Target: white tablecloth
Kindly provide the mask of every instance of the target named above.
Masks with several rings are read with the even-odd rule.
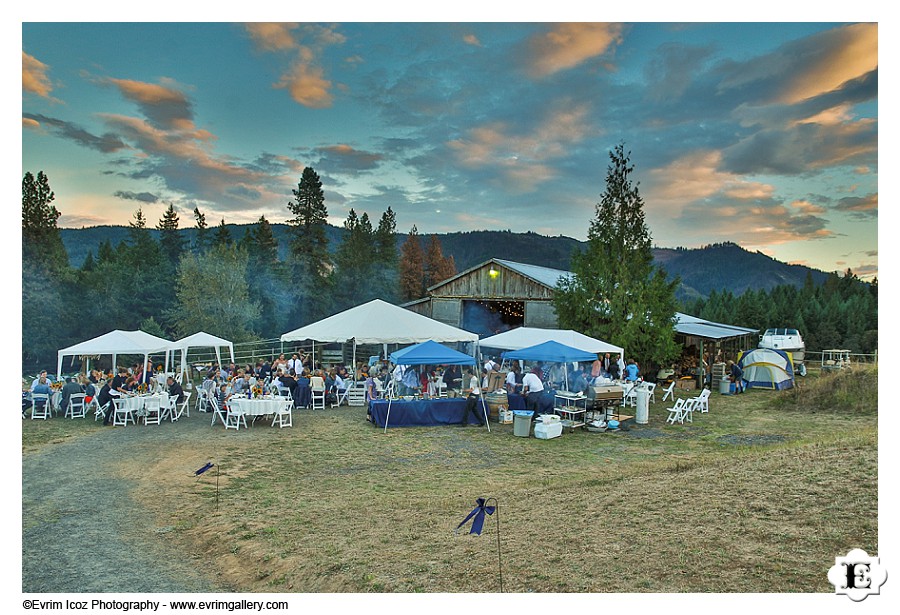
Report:
[[[231,398],[228,403],[234,408],[241,411],[247,416],[261,416],[274,414],[287,406],[284,398],[277,398],[271,399],[265,398],[261,399]]]
[[[133,412],[137,416],[143,416],[146,414],[145,409],[145,403],[147,399],[158,399],[160,410],[162,410],[169,406],[169,394],[164,392],[156,395],[146,395],[128,396],[121,398],[125,400],[125,407]]]

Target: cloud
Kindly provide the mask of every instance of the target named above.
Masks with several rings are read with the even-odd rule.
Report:
[[[289,50],[297,47],[297,42],[295,41],[293,31],[297,29],[300,24],[294,23],[249,23],[244,26],[253,41],[260,50],[269,52],[273,52]]]
[[[273,86],[277,89],[287,89],[292,99],[299,104],[312,108],[326,108],[331,106],[333,99],[330,90],[332,83],[323,76],[323,70],[302,61],[297,61],[289,72],[284,74],[279,81]]]
[[[29,92],[45,98],[52,98],[51,94],[53,86],[47,74],[49,67],[32,56],[22,51],[22,87],[24,92]]]
[[[347,174],[354,175],[377,168],[384,158],[383,154],[358,150],[347,144],[340,144],[316,148],[310,153],[313,155],[318,155],[319,159],[313,166],[317,168],[327,168],[330,174]]]
[[[532,36],[528,43],[528,72],[535,77],[544,77],[566,69],[570,69],[592,58],[603,55],[622,42],[624,26],[620,24],[592,23],[565,23],[555,25],[551,31]]]
[[[23,113],[23,122],[32,127],[36,125],[49,127],[50,131],[58,136],[88,148],[107,153],[115,152],[127,148],[127,144],[115,134],[109,133],[99,136],[92,134],[83,128],[73,123],[39,114]]]
[[[22,122],[23,128],[34,130],[40,130],[40,123],[36,120],[32,118],[28,117],[23,117]]]
[[[804,200],[799,200],[791,203],[791,206],[799,212],[807,214],[821,214],[827,212],[826,208]]]
[[[467,34],[463,36],[463,40],[466,44],[480,47],[481,43],[475,34]]]
[[[143,114],[159,127],[168,129],[189,130],[194,130],[192,105],[184,93],[177,89],[163,85],[147,83],[133,80],[109,78],[107,82],[116,86],[125,98],[138,104]]]
[[[861,197],[845,197],[838,200],[834,207],[835,210],[851,214],[855,218],[861,219],[872,218],[876,218],[878,214],[878,194],[874,193]]]
[[[712,54],[713,50],[709,47],[696,47],[672,43],[668,43],[660,46],[649,60],[644,71],[645,78],[650,85],[649,96],[654,100],[661,102],[680,98],[689,87],[694,76]]]
[[[756,99],[787,104],[794,104],[838,89],[847,82],[857,79],[877,69],[878,63],[877,47],[878,39],[878,24],[863,23],[839,27],[785,44],[775,51],[743,62],[727,62],[722,67],[723,77],[719,84],[720,92],[732,89],[744,89],[755,92]]]
[[[116,191],[113,196],[126,200],[131,200],[143,203],[153,204],[159,202],[159,198],[157,195],[147,192],[136,193],[131,191]]]
[[[295,24],[262,23],[258,24],[247,24],[245,28],[260,50],[272,52],[279,51],[295,51],[296,55],[290,66],[272,87],[287,90],[294,101],[307,107],[320,109],[330,107],[333,100],[331,92],[332,82],[325,77],[324,69],[316,63],[316,59],[327,46],[342,44],[346,41],[346,37],[332,27],[313,24]],[[347,61],[354,63],[363,61],[360,56],[355,56]]]

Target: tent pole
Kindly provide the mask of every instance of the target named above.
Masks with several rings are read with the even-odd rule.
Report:
[[[146,384],[146,368],[149,358],[149,354],[145,353],[144,357],[145,359],[143,364],[141,368],[141,382]]]
[[[392,401],[392,397],[389,397],[389,403],[385,422],[384,433],[386,434],[388,426],[390,411]]]
[[[705,383],[704,366],[704,358],[703,354],[704,350],[704,345],[703,340],[704,339],[700,338],[700,363],[699,361],[700,369],[700,390],[702,391],[704,387]]]
[[[483,393],[480,396],[482,404],[485,421],[485,425],[486,425],[489,433],[491,432],[489,422],[488,411],[487,413],[486,405],[484,400]]]
[[[356,352],[357,346],[356,337],[353,340],[353,350],[352,369],[354,384],[357,380],[358,372],[357,373]]]

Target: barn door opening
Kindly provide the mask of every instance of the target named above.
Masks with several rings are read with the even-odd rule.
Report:
[[[466,330],[477,334],[482,337],[498,334],[513,328],[524,326],[524,301],[474,300],[463,300],[463,309],[462,328]]]

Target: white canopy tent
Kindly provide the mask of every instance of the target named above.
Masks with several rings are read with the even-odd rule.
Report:
[[[388,343],[409,344],[432,340],[438,342],[478,342],[478,335],[440,322],[376,298],[369,302],[284,334],[280,338],[282,342],[311,340],[322,343],[353,343],[354,353],[354,370],[356,348],[357,344],[383,344],[386,357]]]
[[[479,342],[481,347],[494,348],[506,350],[518,350],[551,341],[555,342],[590,353],[619,353],[624,359],[624,349],[614,345],[585,335],[573,330],[548,329],[528,327],[520,327],[483,339]]]
[[[221,348],[227,347],[230,353],[231,363],[235,362],[233,343],[230,341],[201,331],[176,341],[172,343],[171,348],[174,351],[181,351],[181,357],[179,373],[184,374],[187,368],[186,363],[186,359],[187,353],[190,348],[214,348],[218,365],[221,365]]]
[[[68,356],[85,356],[112,355],[112,364],[115,369],[117,355],[144,355],[144,365],[152,353],[166,353],[166,370],[168,366],[168,351],[173,343],[139,330],[131,331],[113,330],[111,332],[58,351],[58,361],[57,380],[61,377],[63,357]],[[142,371],[142,381],[144,376]]]

